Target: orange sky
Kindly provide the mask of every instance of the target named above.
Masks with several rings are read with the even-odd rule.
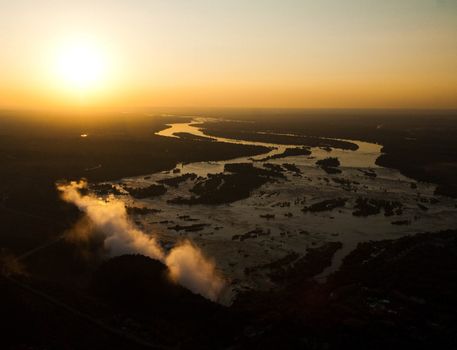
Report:
[[[0,16],[0,108],[51,108],[104,107],[115,108],[167,106],[186,107],[295,107],[313,108],[346,107],[364,108],[368,107],[457,108],[457,5],[455,1],[437,0],[319,0],[261,0],[243,1],[175,0],[87,1],[18,0],[1,4]],[[81,59],[65,61],[70,77],[58,71],[59,60],[80,44],[89,46],[103,67],[103,72],[86,84],[74,84],[80,77],[91,73],[91,63],[81,66]]]

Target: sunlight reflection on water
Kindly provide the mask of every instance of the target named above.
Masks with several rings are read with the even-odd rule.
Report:
[[[257,142],[246,140],[242,140],[219,137],[205,134],[204,129],[198,126],[205,122],[216,122],[220,120],[212,118],[199,118],[192,119],[192,122],[167,124],[167,128],[156,133],[156,135],[168,137],[180,138],[175,134],[185,133],[201,137],[211,138],[219,142],[256,146],[262,146],[272,149],[268,152],[254,157],[244,157],[219,163],[219,165],[215,164],[207,164],[207,162],[202,162],[183,165],[187,169],[182,169],[190,172],[194,172],[200,175],[205,175],[209,172],[221,172],[224,164],[238,162],[250,162],[252,159],[257,160],[277,154],[283,153],[288,148],[294,148],[303,147],[300,145],[292,145],[263,142]],[[355,140],[341,139],[334,139],[336,140],[349,142],[357,145],[358,149],[354,151],[332,148],[330,152],[319,147],[312,147],[312,156],[317,159],[321,159],[329,156],[338,157],[343,167],[374,168],[380,168],[375,163],[377,158],[381,155],[382,145]],[[266,133],[262,134],[281,135],[285,134]],[[294,135],[292,134],[288,136],[304,136],[302,135]],[[201,169],[204,166],[205,170]]]

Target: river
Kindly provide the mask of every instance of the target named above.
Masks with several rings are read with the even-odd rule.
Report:
[[[253,163],[255,167],[263,167],[265,162],[259,159],[284,152],[285,148],[295,148],[301,146],[248,141],[209,136],[201,126],[201,122],[215,122],[219,120],[195,117],[191,122],[171,124],[155,134],[165,137],[177,137],[176,133],[183,133],[210,138],[215,142],[222,142],[269,147],[268,153],[251,157],[244,157],[223,161],[199,162],[179,164],[174,170],[121,179],[111,183],[123,190],[127,187],[147,187],[160,181],[191,173],[196,174],[195,178],[186,180],[177,187],[169,186],[165,194],[155,198],[136,199],[126,194],[119,196],[127,206],[151,208],[159,212],[134,215],[134,222],[145,231],[157,235],[165,246],[171,246],[183,238],[190,239],[202,249],[205,254],[213,260],[229,282],[231,297],[241,291],[252,289],[265,289],[273,286],[268,277],[268,269],[261,267],[293,253],[303,256],[307,250],[318,247],[328,242],[340,242],[344,245],[334,256],[331,265],[315,278],[322,280],[340,267],[343,260],[359,243],[372,240],[393,239],[420,232],[432,232],[457,227],[457,203],[454,199],[434,196],[435,185],[417,182],[402,175],[397,170],[379,167],[374,163],[381,153],[381,145],[352,140],[344,140],[358,145],[357,151],[312,147],[309,156],[298,156],[269,160],[268,163],[280,166],[285,163],[295,164],[301,174],[286,172],[283,180],[269,182],[251,192],[249,198],[221,205],[185,205],[173,203],[174,198],[188,198],[193,195],[192,188],[211,174],[224,173],[224,165],[230,163]],[[391,218],[382,213],[362,217],[353,215],[358,198],[371,198],[401,203],[402,211]],[[342,198],[348,200],[344,206],[332,210],[316,212],[303,212],[303,208],[327,199]],[[316,165],[316,161],[328,157],[338,157],[342,174],[328,174]],[[243,240],[236,238],[252,231],[262,232]],[[190,229],[196,224],[200,225],[197,230]],[[425,212],[420,205],[428,207]],[[251,272],[246,274],[248,268]]]

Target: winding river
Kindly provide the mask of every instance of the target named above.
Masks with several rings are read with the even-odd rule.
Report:
[[[224,164],[232,163],[258,161],[263,158],[283,153],[288,148],[298,148],[303,146],[261,142],[257,142],[246,140],[233,139],[213,136],[205,134],[205,130],[199,126],[206,122],[219,122],[219,119],[198,117],[189,122],[167,124],[168,128],[161,130],[155,134],[160,136],[180,138],[176,134],[184,133],[200,137],[210,138],[217,142],[221,142],[254,146],[263,146],[271,149],[269,152],[255,157],[248,157],[238,158],[220,163],[218,167],[213,169],[216,172],[222,172]],[[332,157],[338,157],[342,165],[346,167],[375,168],[379,168],[375,163],[377,158],[381,155],[382,146],[374,143],[363,142],[358,140],[336,139],[336,140],[349,142],[357,145],[358,149],[356,151],[337,149],[332,149]],[[184,172],[194,172],[198,174],[204,174],[206,170],[200,168],[208,169],[207,161],[188,165],[183,165]],[[325,158],[329,152],[318,147],[313,147],[313,156],[317,158]],[[298,136],[300,135],[288,134],[287,136]],[[277,134],[269,133],[275,135],[286,135],[286,134]]]
[[[302,146],[248,141],[209,136],[201,126],[202,122],[217,122],[217,119],[195,117],[191,122],[171,124],[155,134],[165,137],[175,137],[181,133],[210,138],[215,142],[262,146],[270,148],[268,152],[254,157],[243,157],[222,161],[198,162],[177,165],[174,170],[121,179],[112,183],[120,189],[145,187],[186,174],[196,174],[176,186],[168,186],[165,194],[154,198],[138,199],[126,193],[120,196],[127,206],[153,209],[150,213],[133,214],[134,222],[145,231],[157,234],[164,246],[172,245],[184,238],[190,239],[201,248],[206,255],[215,260],[218,268],[230,282],[229,300],[236,293],[244,290],[269,288],[273,286],[268,277],[268,269],[262,267],[292,254],[304,255],[309,250],[330,242],[342,242],[342,247],[334,256],[331,265],[315,278],[322,280],[339,268],[344,258],[361,242],[396,238],[420,232],[433,232],[457,227],[457,203],[454,199],[434,196],[435,185],[417,182],[402,175],[396,170],[377,166],[375,162],[381,153],[381,145],[345,139],[359,147],[355,151],[312,147],[310,156],[292,156],[267,161],[280,167],[283,163],[293,164],[300,170],[300,174],[284,171],[284,179],[269,182],[250,192],[249,198],[222,205],[185,205],[176,203],[175,198],[188,198],[194,195],[192,188],[211,174],[224,173],[224,166],[229,163],[252,162],[257,167],[265,167],[265,162],[260,160],[268,156],[283,153],[285,149]],[[357,201],[361,197],[402,203],[402,212],[388,218],[384,213],[362,217],[353,215]],[[344,197],[346,204],[336,209],[304,213],[303,208],[325,200]],[[342,174],[328,174],[316,165],[316,161],[330,156],[339,158]]]

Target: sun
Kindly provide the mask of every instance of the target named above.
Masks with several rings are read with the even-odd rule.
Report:
[[[102,51],[93,44],[81,42],[77,42],[63,46],[57,56],[57,72],[60,78],[68,87],[82,90],[93,89],[100,85],[105,77],[107,62]]]

